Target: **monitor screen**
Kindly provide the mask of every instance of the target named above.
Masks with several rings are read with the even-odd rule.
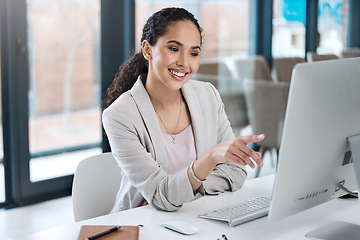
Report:
[[[355,158],[351,150],[348,138],[354,136],[360,136],[360,58],[354,58],[297,64],[293,71],[279,156],[279,162],[275,180],[271,205],[269,215],[270,220],[280,219],[346,194],[346,191],[339,188],[339,184],[352,191],[358,191],[358,184],[355,176],[354,165]],[[359,141],[354,141],[353,145],[358,144],[357,149],[360,149]]]

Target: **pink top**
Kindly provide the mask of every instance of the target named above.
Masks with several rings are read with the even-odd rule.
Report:
[[[173,143],[173,139],[174,135],[170,135],[163,133],[163,138],[168,159],[168,171],[167,169],[168,174],[174,174],[187,167],[194,161],[196,160],[196,150],[193,132],[191,123],[187,128],[180,133],[175,136],[176,144]]]

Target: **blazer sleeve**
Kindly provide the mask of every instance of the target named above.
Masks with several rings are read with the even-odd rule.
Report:
[[[218,164],[210,174],[204,183],[204,188],[207,194],[218,194],[225,191],[235,191],[242,187],[246,179],[247,175],[245,166],[231,162],[227,162],[222,164]],[[224,105],[222,101],[219,93],[211,83],[210,85],[217,100],[218,116],[218,143],[222,142],[227,140],[234,139],[234,134],[226,115]]]

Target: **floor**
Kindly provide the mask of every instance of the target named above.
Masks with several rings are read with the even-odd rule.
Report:
[[[70,224],[74,222],[72,208],[71,196],[61,198],[27,206],[6,210],[0,210],[0,240],[4,240],[9,238],[22,236],[31,233],[59,226]],[[263,158],[264,166],[261,170],[260,175],[264,176],[275,172],[275,168],[271,158],[270,159],[270,154],[268,151]],[[255,177],[256,170],[249,169],[248,174],[248,179]]]

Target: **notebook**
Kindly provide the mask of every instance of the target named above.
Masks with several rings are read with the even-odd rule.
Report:
[[[116,240],[114,239],[120,240],[124,239],[125,240],[138,240],[139,236],[139,227],[137,226],[121,226],[121,228],[116,231],[99,238],[96,239],[99,240]],[[105,225],[83,225],[81,227],[79,235],[78,240],[83,240],[89,237],[99,233],[107,230],[117,226]]]

